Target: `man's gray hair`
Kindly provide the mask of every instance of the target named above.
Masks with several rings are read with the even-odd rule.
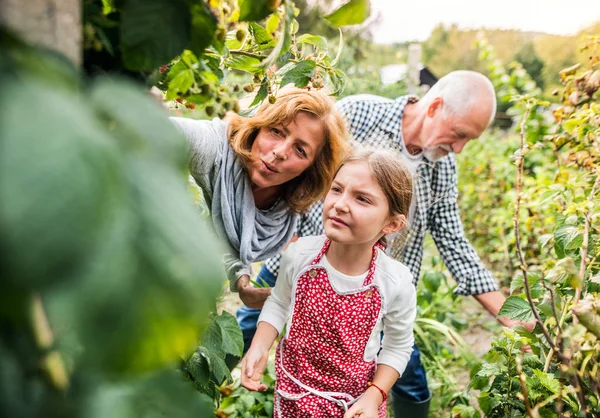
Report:
[[[480,73],[473,71],[460,70],[451,72],[443,77],[435,84],[431,88],[420,101],[428,105],[437,97],[441,97],[443,101],[442,109],[444,118],[451,114],[465,115],[471,109],[481,104],[481,102],[489,100],[491,107],[491,113],[488,125],[492,123],[494,119],[496,111],[496,96],[493,84],[487,77]]]

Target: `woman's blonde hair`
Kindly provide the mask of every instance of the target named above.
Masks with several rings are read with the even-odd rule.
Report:
[[[286,125],[294,121],[299,112],[304,112],[321,121],[323,125],[325,138],[322,148],[318,151],[312,164],[301,174],[283,185],[283,196],[292,212],[299,213],[305,211],[309,206],[323,197],[327,191],[335,173],[336,168],[349,151],[348,134],[342,115],[335,109],[334,100],[323,92],[312,90],[304,90],[296,88],[285,88],[280,91],[274,104],[266,102],[260,107],[255,116],[247,118],[236,115],[232,115],[229,119],[230,124],[228,137],[231,147],[247,168],[252,161],[251,150],[254,141],[260,129],[276,126],[280,124]]]
[[[400,154],[394,151],[387,149],[382,150],[358,146],[342,161],[335,174],[346,164],[353,162],[366,162],[382,190],[388,201],[390,215],[404,215],[408,220],[413,194],[413,177],[406,164],[402,162],[404,157]],[[387,242],[384,235],[379,241],[382,245],[387,246]]]

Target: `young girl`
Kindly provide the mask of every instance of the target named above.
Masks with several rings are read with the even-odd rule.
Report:
[[[412,182],[410,172],[391,151],[358,150],[346,159],[339,168],[324,202],[323,213],[325,235],[300,238],[283,253],[278,280],[260,315],[258,327],[250,348],[242,362],[242,385],[250,390],[267,390],[259,381],[267,362],[270,348],[286,325],[286,330],[276,351],[276,370],[275,417],[283,418],[300,417],[385,417],[387,393],[406,366],[412,351],[413,339],[413,326],[416,310],[416,295],[409,269],[384,253],[382,244],[385,235],[397,232],[405,225],[412,195]]]

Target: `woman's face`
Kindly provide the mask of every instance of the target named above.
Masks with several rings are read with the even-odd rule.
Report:
[[[256,189],[264,189],[279,186],[298,176],[312,164],[324,144],[325,138],[323,123],[318,119],[305,112],[299,112],[294,120],[287,125],[283,125],[261,128],[254,141],[251,150],[253,160],[249,169],[250,178]]]

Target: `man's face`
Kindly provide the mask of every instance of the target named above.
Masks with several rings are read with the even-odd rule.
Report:
[[[421,142],[423,151],[426,158],[432,161],[437,161],[452,152],[456,153],[460,153],[468,141],[479,137],[486,128],[489,120],[489,107],[485,106],[478,106],[468,111],[465,115],[453,114],[447,114],[445,119],[443,113],[443,102],[431,110],[431,105],[421,133]]]

